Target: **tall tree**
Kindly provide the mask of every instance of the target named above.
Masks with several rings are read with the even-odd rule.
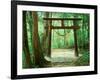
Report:
[[[34,52],[33,47],[34,49],[33,45],[32,32],[33,20],[32,16],[32,12],[31,11],[27,11],[27,21],[28,29],[27,27],[28,33],[28,39],[29,47],[31,55],[32,64],[35,65],[34,54]],[[35,67],[34,65],[33,67]]]
[[[36,11],[32,11],[33,19],[33,30],[32,28],[33,32],[33,41],[34,51],[35,61],[35,65],[40,66],[38,67],[42,67],[43,66],[44,58],[42,51],[39,37],[38,30],[38,16]]]
[[[46,45],[47,45],[49,46],[46,46],[47,48],[47,52],[46,53],[49,58],[51,55],[49,51],[50,51],[49,48],[50,44],[48,45],[49,42],[49,36],[50,38],[49,31],[49,25],[50,25],[48,21],[47,19],[45,26],[46,24],[46,43],[47,41]],[[46,18],[49,18],[49,12],[46,12],[45,15]]]
[[[29,68],[33,67],[32,66],[32,64],[29,50],[28,41],[27,32],[26,19],[26,11],[23,11],[23,48],[25,56],[26,62],[26,66]]]
[[[48,44],[47,46],[48,42],[47,43],[48,39],[48,21],[45,21],[44,28],[44,32],[42,38],[42,49],[45,57],[48,53]],[[45,16],[44,14],[45,18],[47,18],[49,17],[49,12],[45,12]]]

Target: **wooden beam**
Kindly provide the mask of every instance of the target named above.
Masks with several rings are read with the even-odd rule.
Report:
[[[64,27],[64,20],[61,20],[61,27]]]
[[[70,26],[72,27],[64,26],[53,26],[55,27],[51,27],[51,29],[79,29],[81,27],[77,26]]]
[[[50,27],[49,26],[48,36],[49,34],[48,38],[49,36],[48,45],[49,45],[48,52],[48,56],[51,57],[51,35],[52,37],[51,32],[52,34],[51,30],[52,31]]]
[[[74,32],[74,37],[75,49],[75,56],[78,57],[79,56],[78,52],[78,48],[77,39],[77,33],[75,29]]]
[[[80,18],[42,18],[45,20],[83,20]]]
[[[75,56],[78,57],[79,55],[78,50],[77,37],[77,30],[76,29],[72,30],[74,31],[74,37],[75,49]],[[76,26],[77,26],[77,21],[73,21],[73,25]]]

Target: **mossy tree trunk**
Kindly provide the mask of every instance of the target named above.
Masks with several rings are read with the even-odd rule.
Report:
[[[32,64],[29,50],[28,41],[27,31],[26,20],[26,11],[23,11],[23,48],[25,56],[26,64],[27,67],[30,68],[32,67]]]

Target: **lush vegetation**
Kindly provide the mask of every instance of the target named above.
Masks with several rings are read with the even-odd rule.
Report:
[[[82,56],[81,56],[76,60],[74,64],[77,66],[85,66],[89,65],[90,60],[89,59],[90,54],[89,53],[85,51]]]
[[[44,67],[44,64],[48,63],[51,61],[47,61],[44,57],[46,56],[50,56],[48,49],[50,45],[48,45],[49,38],[48,31],[47,27],[49,26],[48,21],[47,21],[42,18],[78,18],[82,19],[78,21],[74,23],[72,22],[74,21],[69,21],[65,20],[64,23],[65,26],[70,26],[75,25],[80,27],[81,28],[77,29],[76,35],[77,33],[77,38],[78,50],[80,54],[84,54],[74,63],[79,66],[82,65],[89,65],[89,18],[89,14],[77,13],[69,13],[51,12],[45,12],[27,11],[23,11],[23,49],[22,58],[23,68],[29,68]],[[75,47],[74,34],[73,29],[53,29],[51,35],[51,49],[62,49],[60,48],[66,49],[73,48]],[[52,24],[54,26],[61,26],[61,22],[59,21],[53,21]]]

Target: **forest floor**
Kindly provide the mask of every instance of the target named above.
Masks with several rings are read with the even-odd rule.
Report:
[[[73,49],[52,49],[51,52],[51,63],[47,64],[46,63],[46,67],[64,67],[71,66],[75,66],[74,62],[76,61],[78,57],[75,56],[75,50]],[[82,56],[80,53],[79,56]]]

